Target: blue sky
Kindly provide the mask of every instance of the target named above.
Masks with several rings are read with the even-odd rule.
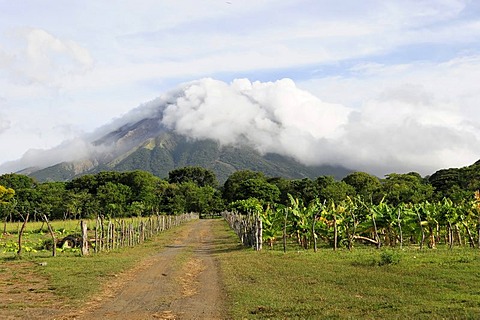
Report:
[[[343,164],[367,170],[367,162],[375,162],[377,175],[389,170],[402,171],[414,170],[426,174],[435,168],[468,165],[480,158],[480,113],[476,111],[480,97],[480,2],[447,0],[427,1],[391,1],[369,0],[315,1],[271,0],[241,1],[187,0],[165,1],[0,1],[0,149],[0,163],[17,159],[30,149],[48,149],[99,127],[125,114],[142,103],[153,99],[185,82],[209,77],[229,83],[242,77],[251,81],[272,82],[285,78],[292,79],[298,89],[308,91],[323,102],[341,106],[339,113],[350,110],[351,116],[347,123],[339,123],[337,146],[353,153],[341,152],[327,160],[332,162],[345,157],[358,157],[358,161],[347,161]]]

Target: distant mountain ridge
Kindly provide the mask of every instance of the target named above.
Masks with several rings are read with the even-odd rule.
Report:
[[[323,175],[330,175],[340,179],[354,171],[343,167],[331,165],[313,166],[306,166],[291,158],[276,154],[261,154],[253,148],[248,146],[223,146],[213,140],[194,140],[177,134],[167,129],[160,123],[159,118],[146,118],[132,124],[127,124],[107,133],[92,143],[95,147],[103,147],[104,151],[95,153],[88,159],[70,162],[64,162],[36,170],[31,168],[22,172],[35,178],[39,181],[66,181],[80,175],[105,171],[121,171],[142,170],[150,172],[157,176],[164,178],[168,176],[168,172],[174,169],[186,166],[199,166],[213,170],[222,184],[234,171],[247,169],[262,172],[269,176],[279,176],[292,179],[313,178]]]

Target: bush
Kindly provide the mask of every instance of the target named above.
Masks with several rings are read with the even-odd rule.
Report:
[[[394,264],[398,264],[400,261],[400,254],[392,250],[384,250],[380,255],[380,260],[379,264],[380,266]]]

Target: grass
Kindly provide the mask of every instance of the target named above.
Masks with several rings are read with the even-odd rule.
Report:
[[[34,221],[36,222],[31,221],[26,224],[22,239],[22,243],[24,254],[30,258],[48,256],[50,249],[46,250],[46,243],[51,243],[51,236],[45,223]],[[18,249],[18,233],[22,225],[20,222],[6,223],[6,233],[3,232],[5,226],[2,224],[0,235],[0,260],[14,256]],[[57,240],[61,239],[68,235],[77,234],[81,234],[80,224],[80,220],[59,220],[50,222],[55,233]],[[57,253],[59,254],[72,255],[69,253],[78,253],[79,249],[66,250],[62,250],[62,248],[58,248]],[[95,220],[85,220],[90,227],[95,227]]]
[[[50,255],[47,252],[51,251],[51,246],[52,240],[47,225],[40,221],[29,221],[26,225],[22,238],[23,254],[28,256],[29,258]],[[0,235],[0,259],[14,256],[18,249],[18,233],[22,224],[21,222],[10,222],[2,225]],[[69,235],[74,235],[81,236],[81,231],[80,220],[55,220],[50,222],[56,238],[58,241]],[[63,248],[57,247],[57,254],[64,256],[66,255],[79,254],[80,248]],[[82,220],[87,223],[89,237],[93,239],[97,220]],[[145,221],[149,217],[134,217],[121,220],[138,225],[142,220]],[[111,220],[117,223],[119,220]],[[6,232],[2,233],[5,228]],[[107,222],[105,220],[105,228]]]
[[[80,220],[54,220],[50,222],[52,226],[52,228],[58,232],[74,231],[81,232],[80,225]],[[47,225],[43,222],[39,221],[29,221],[26,225],[25,232],[36,233],[48,233],[48,229]],[[6,225],[6,232],[12,234],[17,234],[20,229],[22,225],[22,222],[8,222]],[[85,220],[88,226],[95,226],[95,220]],[[4,229],[4,222],[0,226],[2,233]]]
[[[175,237],[187,224],[162,232],[151,240],[147,241],[143,244],[132,248],[125,248],[94,255],[81,257],[78,252],[72,252],[65,254],[61,254],[56,257],[51,257],[50,253],[45,251],[33,253],[26,253],[21,260],[14,260],[14,254],[0,256],[0,273],[2,269],[2,262],[29,268],[32,274],[38,274],[47,278],[49,283],[49,289],[60,297],[67,297],[66,302],[70,305],[77,305],[93,297],[107,281],[119,273],[134,267],[139,262],[157,253],[172,241],[170,240]],[[38,264],[46,262],[46,266],[41,266]]]
[[[480,319],[480,251],[466,248],[427,250],[410,249],[403,250],[359,248],[352,251],[342,250],[336,251],[323,249],[316,253],[312,251],[292,251],[287,253],[265,250],[261,252],[255,252],[251,249],[234,250],[237,245],[231,244],[229,250],[220,250],[218,255],[228,296],[228,303],[233,319],[422,319]],[[234,243],[238,241],[224,224],[217,226],[216,232],[225,243]]]
[[[278,250],[266,250],[258,252],[240,246],[238,240],[222,220],[215,221],[215,253],[218,257],[227,296],[226,301],[231,319],[458,319],[480,319],[480,249],[456,248],[452,250],[445,248],[420,250],[416,248],[378,250],[367,247],[358,247],[351,252],[344,250],[321,249],[316,254],[312,251],[292,250],[285,254]],[[22,278],[23,274],[14,275],[15,268],[11,268],[12,264],[29,268],[25,274],[38,274],[48,279],[48,290],[60,297],[69,297],[67,303],[71,305],[77,305],[93,297],[107,281],[120,272],[133,267],[140,261],[156,253],[170,243],[187,225],[183,225],[160,234],[155,239],[138,246],[81,258],[76,252],[64,253],[56,257],[50,257],[48,252],[26,253],[23,260],[12,260],[12,254],[0,256],[0,273],[9,270],[14,270],[9,278],[12,282]],[[179,269],[189,258],[192,251],[188,250],[177,260]],[[46,266],[39,266],[39,262],[47,262]]]

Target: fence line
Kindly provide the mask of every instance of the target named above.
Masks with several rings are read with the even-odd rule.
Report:
[[[188,221],[199,218],[199,215],[195,213],[188,213],[179,215],[158,215],[153,217],[149,217],[145,219],[127,221],[127,219],[117,220],[106,220],[102,217],[98,216],[95,223],[93,239],[90,237],[87,228],[87,223],[81,220],[82,228],[82,244],[87,244],[85,248],[82,245],[82,255],[88,255],[92,246],[95,253],[113,250],[124,247],[131,247],[142,243],[157,234]]]
[[[248,247],[252,247],[257,251],[262,249],[262,245],[263,241],[262,236],[263,228],[262,224],[262,220],[257,217],[253,215],[244,215],[237,213],[225,211],[221,213],[222,217],[226,220],[232,230],[236,233],[243,245]]]

